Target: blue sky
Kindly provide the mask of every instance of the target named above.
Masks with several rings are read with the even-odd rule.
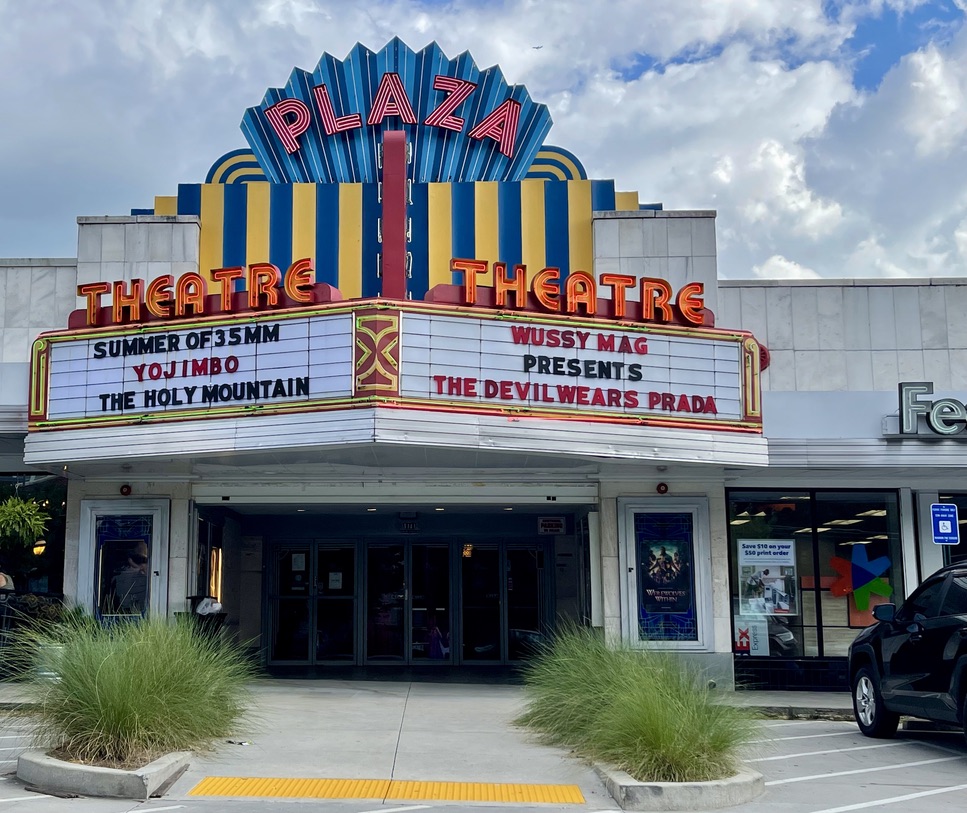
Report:
[[[526,84],[533,99],[547,103],[555,122],[547,141],[577,154],[593,178],[613,178],[621,190],[638,190],[640,201],[660,201],[668,208],[716,209],[720,277],[845,277],[965,275],[967,258],[967,34],[963,25],[967,0],[547,0],[371,0],[366,5],[335,0],[88,0],[83,4],[33,0],[29,3],[0,2],[0,63],[8,115],[0,129],[0,257],[74,256],[78,215],[120,214],[152,205],[154,195],[172,195],[180,182],[201,182],[214,159],[245,144],[238,126],[245,108],[259,103],[267,87],[283,85],[293,66],[312,68],[325,51],[342,59],[357,40],[378,49],[396,34],[416,49],[435,39],[450,57],[468,49],[481,66],[500,64],[509,82]]]

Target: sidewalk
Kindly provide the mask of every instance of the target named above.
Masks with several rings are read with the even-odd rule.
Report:
[[[313,792],[318,792],[320,780],[379,780],[383,783],[355,783],[363,798],[380,798],[382,792],[371,788],[429,783],[498,783],[518,793],[544,787],[549,794],[570,786],[585,804],[567,804],[569,810],[603,810],[617,807],[592,769],[560,749],[541,745],[532,734],[511,724],[525,705],[524,689],[508,685],[330,680],[271,679],[258,681],[254,687],[255,709],[241,731],[229,741],[220,743],[214,753],[193,757],[189,770],[164,794],[166,799],[186,798],[205,779],[204,795],[308,797],[307,783],[287,783],[283,780],[316,780]],[[740,692],[723,694],[723,700],[761,709],[770,716],[852,719],[849,693]],[[0,684],[0,706],[24,699],[15,685]],[[491,801],[511,800],[480,796]],[[529,795],[529,800],[551,801]],[[406,796],[428,800],[433,796]],[[276,782],[255,782],[262,777]],[[210,777],[231,778],[219,782]],[[383,798],[402,798],[391,793]]]
[[[483,783],[515,783],[547,786],[578,785],[590,811],[616,807],[592,768],[562,750],[541,745],[532,734],[511,724],[526,702],[523,689],[517,686],[361,681],[270,680],[257,684],[257,716],[237,740],[250,745],[223,744],[215,755],[193,759],[190,770],[168,791],[167,798],[185,796],[205,777],[269,777],[400,780],[414,782]],[[842,720],[850,707],[849,694],[761,692],[729,693],[726,699],[783,716],[832,716]]]

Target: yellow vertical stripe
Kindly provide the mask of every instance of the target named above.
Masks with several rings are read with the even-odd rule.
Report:
[[[210,280],[210,271],[222,267],[224,231],[224,184],[202,184],[201,189],[200,217],[201,221],[199,251],[199,271],[203,278]]]
[[[339,198],[339,238],[338,287],[344,298],[350,299],[362,297],[362,203],[363,193],[362,184],[356,183],[340,183]]]
[[[269,183],[258,182],[246,184],[247,194],[246,251],[246,264],[269,262],[270,196],[270,188]]]
[[[429,273],[429,287],[451,282],[449,263],[453,255],[452,246],[452,183],[429,183],[428,188]]]
[[[545,182],[541,180],[522,180],[521,185],[521,215],[522,261],[532,275],[544,267],[546,254],[545,231]]]
[[[315,263],[316,237],[316,189],[315,184],[307,183],[297,183],[293,185],[292,218],[292,261],[308,257]]]
[[[616,202],[616,211],[638,211],[639,207],[638,192],[616,192],[615,196]]]
[[[498,187],[497,182],[478,182],[474,184],[475,202],[475,258],[493,263],[499,259],[498,196]],[[479,284],[492,285],[493,281],[492,269],[485,277],[478,278]]]
[[[568,218],[570,267],[571,271],[581,270],[594,273],[593,254],[591,188],[591,181],[568,181]]]
[[[155,196],[154,213],[158,216],[173,216],[177,215],[177,196]]]

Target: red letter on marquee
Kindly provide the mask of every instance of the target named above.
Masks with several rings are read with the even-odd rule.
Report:
[[[467,135],[472,138],[479,139],[486,137],[494,138],[499,144],[501,154],[509,157],[513,157],[521,104],[512,99],[508,99],[472,129]]]
[[[87,325],[92,326],[97,324],[97,311],[100,306],[100,300],[101,296],[111,291],[111,284],[107,282],[94,282],[77,286],[77,296],[86,298],[86,313]]]
[[[329,135],[362,127],[362,119],[360,114],[350,114],[339,117],[335,115],[334,108],[326,85],[322,84],[313,88],[313,92],[325,133]]]
[[[382,78],[373,102],[372,108],[367,119],[367,125],[380,125],[386,116],[399,116],[405,124],[416,124],[417,120],[399,75],[395,73],[385,73]]]
[[[310,112],[308,106],[298,99],[285,99],[265,109],[265,116],[282,142],[288,154],[296,152],[299,148],[297,137],[302,134],[310,127]],[[286,116],[294,114],[295,118],[289,121],[286,120]]]
[[[464,118],[451,115],[472,93],[476,87],[476,83],[453,77],[442,75],[436,75],[433,84],[434,89],[446,91],[450,94],[425,119],[424,124],[433,126],[437,126],[458,132],[462,131],[465,122]]]
[[[463,272],[464,276],[465,303],[469,305],[476,305],[477,276],[486,274],[488,270],[488,262],[479,260],[452,258],[450,265],[451,274],[455,272]]]

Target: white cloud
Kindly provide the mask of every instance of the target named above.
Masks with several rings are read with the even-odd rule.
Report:
[[[832,20],[824,14],[825,0],[615,0],[604,2],[508,0],[504,2],[379,0],[364,4],[319,0],[159,0],[153,2],[32,0],[30,4],[0,3],[0,69],[9,79],[4,92],[8,115],[0,135],[5,162],[0,168],[0,256],[72,254],[77,214],[119,214],[175,191],[178,182],[201,181],[212,159],[244,143],[237,125],[245,108],[259,102],[267,87],[284,84],[293,66],[312,68],[324,50],[342,58],[357,41],[378,49],[396,34],[416,49],[435,39],[451,57],[468,49],[482,68],[499,62],[509,81],[526,84],[535,99],[548,103],[556,122],[548,141],[575,151],[594,177],[607,178],[669,208],[716,208],[721,274],[731,277],[767,274],[841,276],[963,274],[967,252],[967,33],[936,41],[902,59],[872,94],[854,90],[848,38],[862,18],[891,8],[905,14],[927,0],[842,0]]]
[[[781,255],[773,255],[760,265],[753,266],[751,276],[762,279],[813,279],[820,278],[820,275],[813,270],[805,267]]]

